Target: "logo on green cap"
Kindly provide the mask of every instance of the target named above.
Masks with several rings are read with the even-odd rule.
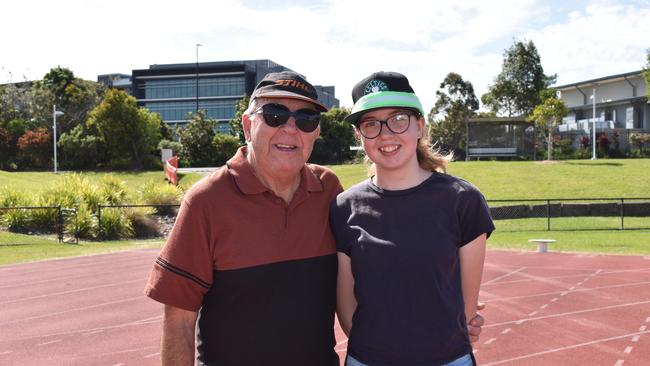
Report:
[[[364,95],[385,91],[389,90],[389,88],[386,83],[385,84],[382,80],[374,79],[369,82],[366,85],[364,89]]]

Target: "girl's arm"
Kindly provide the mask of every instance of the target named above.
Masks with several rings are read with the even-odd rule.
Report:
[[[469,243],[460,248],[460,265],[462,289],[463,298],[465,306],[465,313],[467,321],[470,322],[476,314],[479,293],[484,263],[487,237],[485,233],[480,235]]]
[[[351,326],[352,328],[352,318],[357,306],[357,302],[354,293],[354,279],[352,274],[350,257],[343,253],[338,252],[338,267],[337,290],[337,316],[342,329],[347,336],[349,337]]]

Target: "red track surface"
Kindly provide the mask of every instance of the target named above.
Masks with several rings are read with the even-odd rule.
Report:
[[[488,321],[480,340],[474,347],[480,365],[650,365],[650,257],[629,257],[573,254],[489,251],[480,298],[488,304],[484,314]],[[158,250],[154,249],[48,261],[0,267],[0,365],[159,365],[159,346],[161,305],[143,296],[142,289]],[[343,359],[346,345],[345,338],[337,325],[338,344],[336,348]]]

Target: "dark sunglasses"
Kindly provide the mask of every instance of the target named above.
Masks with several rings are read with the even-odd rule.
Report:
[[[312,132],[319,126],[320,118],[320,112],[315,110],[306,108],[293,112],[289,110],[286,106],[280,104],[273,103],[262,106],[250,114],[262,114],[264,122],[271,127],[279,127],[288,121],[290,117],[294,117],[296,126],[300,130],[307,133]]]

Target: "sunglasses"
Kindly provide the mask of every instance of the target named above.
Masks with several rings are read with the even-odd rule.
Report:
[[[307,133],[312,132],[319,126],[320,118],[320,112],[315,110],[306,108],[293,112],[289,110],[286,106],[280,104],[273,103],[262,106],[250,114],[262,114],[263,120],[268,126],[276,128],[286,123],[290,117],[294,117],[296,126],[300,130]]]

